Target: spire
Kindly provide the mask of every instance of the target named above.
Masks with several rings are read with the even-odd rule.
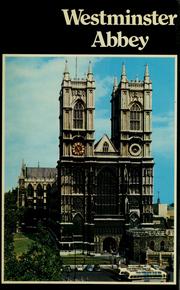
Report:
[[[149,73],[148,64],[146,64],[145,71],[145,76],[149,76]]]
[[[64,75],[64,79],[67,80],[69,80],[69,74],[70,76],[68,69],[68,62],[66,59],[65,64]]]
[[[160,204],[160,195],[159,194],[160,192],[158,190],[158,195],[157,204]]]
[[[87,75],[87,79],[90,81],[94,80],[93,79],[92,66],[92,65],[91,61],[89,61]]]
[[[126,72],[126,68],[124,62],[122,65],[122,71],[121,78],[121,82],[126,82],[127,81]]]
[[[147,63],[145,67],[144,81],[145,82],[150,82],[149,74],[149,70],[148,65]]]
[[[25,166],[24,159],[22,159],[21,171],[20,178],[23,178],[25,173]]]
[[[126,68],[124,62],[122,65],[122,76],[126,76]]]
[[[113,88],[113,92],[115,92],[118,86],[117,79],[117,77],[114,77],[114,83]]]
[[[88,70],[88,74],[92,74],[92,66],[91,61],[89,61]]]
[[[70,73],[68,71],[68,61],[66,59],[65,64],[64,74],[66,73]]]

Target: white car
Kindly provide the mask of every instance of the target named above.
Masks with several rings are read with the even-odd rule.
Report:
[[[77,265],[76,268],[77,271],[83,271],[84,270],[82,265]]]
[[[94,265],[87,265],[86,268],[87,271],[92,272],[94,268]]]

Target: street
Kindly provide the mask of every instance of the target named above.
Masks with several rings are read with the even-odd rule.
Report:
[[[115,274],[109,271],[102,269],[102,270],[98,272],[92,271],[93,272],[83,271],[75,271],[77,272],[72,271],[68,273],[63,273],[64,280],[67,281],[115,281]]]

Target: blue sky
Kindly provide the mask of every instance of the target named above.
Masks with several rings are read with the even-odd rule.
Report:
[[[39,160],[41,167],[55,167],[58,159],[58,145],[59,125],[58,121],[59,107],[58,98],[63,74],[65,59],[67,59],[70,73],[72,78],[76,76],[75,56],[54,57],[6,56],[4,64],[5,104],[5,142],[4,146],[5,150],[5,191],[17,186],[17,181],[23,158],[27,166],[37,166]],[[110,101],[114,76],[120,81],[122,63],[124,62],[126,66],[127,77],[130,81],[137,77],[142,81],[144,74],[145,66],[148,62],[151,80],[153,85],[153,135],[152,150],[155,161],[154,174],[154,200],[157,201],[157,192],[160,192],[161,202],[168,203],[173,202],[174,188],[174,124],[175,76],[175,59],[172,57],[136,57],[118,56],[114,57],[94,56],[78,57],[77,73],[80,78],[86,75],[89,59],[92,63],[94,76],[96,82],[95,101],[96,108],[95,115],[95,128],[96,132],[95,136],[97,141],[104,133],[110,135],[110,111],[111,113]]]

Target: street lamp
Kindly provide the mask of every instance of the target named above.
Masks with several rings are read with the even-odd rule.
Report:
[[[76,280],[76,247],[74,238],[74,234],[73,233],[73,237],[74,249],[74,280]]]
[[[60,227],[60,255],[61,257],[62,244],[62,239],[63,227]]]

